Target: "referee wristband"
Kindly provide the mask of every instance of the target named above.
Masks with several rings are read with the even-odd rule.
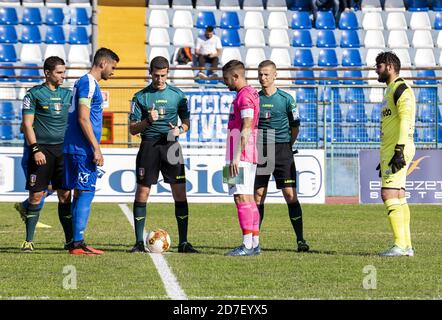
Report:
[[[30,149],[32,153],[33,154],[34,154],[41,151],[39,148],[39,145],[36,143],[30,145]]]

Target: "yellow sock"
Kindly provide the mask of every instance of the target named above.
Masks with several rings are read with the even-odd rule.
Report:
[[[412,246],[411,241],[410,222],[410,212],[409,207],[407,203],[406,198],[400,198],[401,205],[404,221],[404,232],[405,242],[406,246],[411,248]]]
[[[405,235],[404,220],[401,204],[398,198],[389,199],[384,202],[388,212],[388,216],[393,232],[395,245],[399,246],[400,248],[405,249],[406,247]]]

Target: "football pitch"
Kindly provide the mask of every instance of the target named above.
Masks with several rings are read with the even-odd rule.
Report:
[[[64,237],[59,223],[55,203],[48,203],[42,212],[40,221],[50,225],[52,229],[37,229],[34,241],[36,249],[33,253],[21,253],[20,246],[26,230],[12,203],[0,203],[0,299],[145,299],[154,300],[175,298],[171,293],[177,288],[182,298],[203,300],[220,299],[398,299],[442,299],[442,206],[410,205],[412,218],[411,227],[416,256],[412,257],[386,258],[377,257],[377,253],[386,249],[392,244],[392,236],[384,207],[380,205],[303,205],[305,239],[310,243],[311,252],[298,254],[295,249],[295,239],[285,205],[266,205],[266,212],[261,234],[262,255],[249,257],[224,257],[226,251],[240,244],[241,234],[233,201],[232,204],[189,204],[189,240],[201,254],[178,254],[176,249],[178,236],[173,204],[148,204],[147,229],[162,228],[169,232],[172,240],[172,250],[153,259],[149,254],[127,254],[134,242],[133,230],[129,221],[118,204],[94,204],[86,233],[86,241],[97,248],[105,250],[104,256],[72,256],[63,250]],[[154,259],[163,263],[158,271]],[[132,203],[127,207],[132,211]]]

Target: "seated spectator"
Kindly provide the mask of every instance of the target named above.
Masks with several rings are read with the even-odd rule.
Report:
[[[313,17],[313,25],[315,25],[317,13],[317,11],[332,11],[336,21],[337,17],[338,18],[340,3],[339,5],[339,0],[312,0],[311,2]]]
[[[218,67],[219,59],[218,57],[221,55],[222,47],[220,38],[214,34],[212,26],[208,26],[205,31],[204,39],[198,38],[196,44],[195,52],[197,59],[197,67],[205,67],[206,63],[210,63],[210,67],[214,68]],[[207,77],[205,73],[201,71],[197,74],[201,78],[205,78]],[[210,69],[207,74],[210,76],[214,77],[218,76]]]

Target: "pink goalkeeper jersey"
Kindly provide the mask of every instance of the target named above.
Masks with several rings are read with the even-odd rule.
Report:
[[[229,118],[226,151],[226,161],[232,161],[235,149],[240,147],[236,145],[241,143],[241,138],[242,119],[246,117],[253,118],[252,131],[245,149],[241,153],[240,161],[253,163],[257,163],[257,148],[256,146],[258,130],[259,112],[259,94],[254,88],[248,85],[244,87],[238,92],[233,104],[233,108],[231,108]]]

